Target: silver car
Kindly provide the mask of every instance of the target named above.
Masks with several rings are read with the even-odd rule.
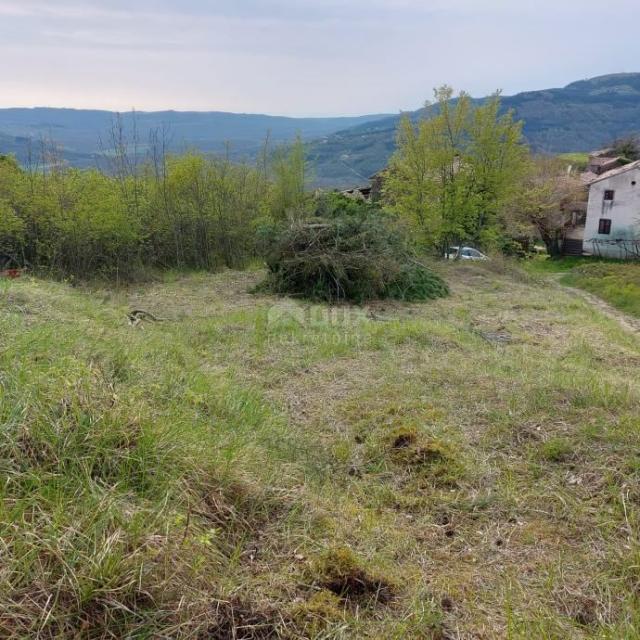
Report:
[[[451,260],[459,259],[464,260],[486,260],[490,259],[486,255],[474,248],[470,247],[459,247],[455,246],[449,248],[447,253],[445,254],[445,258]]]

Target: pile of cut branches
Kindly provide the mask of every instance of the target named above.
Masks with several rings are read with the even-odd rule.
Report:
[[[331,302],[346,300],[360,303],[372,299],[392,298],[410,301],[432,299],[447,295],[448,289],[444,281],[415,257],[407,229],[396,219],[368,204],[354,202],[333,194],[320,201],[314,215],[305,220],[293,223],[272,237],[265,255],[269,274],[262,288],[275,293]]]

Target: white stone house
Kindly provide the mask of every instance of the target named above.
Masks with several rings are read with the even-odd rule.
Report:
[[[583,238],[583,250],[586,254],[623,259],[640,257],[640,160],[609,171],[589,181],[589,196]]]

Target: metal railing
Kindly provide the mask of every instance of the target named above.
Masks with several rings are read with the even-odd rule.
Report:
[[[621,258],[630,259],[640,259],[640,239],[610,239],[592,238],[584,243],[589,243],[593,249],[594,255],[601,257],[605,257],[602,251],[604,247],[616,247],[620,252]]]

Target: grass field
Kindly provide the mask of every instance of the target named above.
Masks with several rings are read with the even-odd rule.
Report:
[[[589,153],[573,152],[575,153],[567,153],[559,154],[559,158],[573,165],[575,169],[580,170],[584,170],[587,168],[589,161]]]
[[[547,274],[560,274],[560,282],[566,285],[582,289],[597,296],[621,311],[640,318],[640,263],[594,258],[567,257],[557,260],[551,260],[544,258],[537,258],[526,265],[528,271],[532,273]]]
[[[86,289],[30,278],[2,283],[0,298],[0,638],[356,638],[395,639],[640,638],[640,379],[640,338],[543,277],[496,266],[454,264],[440,267],[452,290],[449,298],[425,304],[382,303],[333,309],[246,293],[262,277],[259,272],[182,275],[124,290]],[[168,320],[131,327],[125,314],[138,307]]]
[[[608,302],[620,310],[640,318],[640,264],[636,263],[629,264],[619,263],[615,264],[590,264],[574,268],[561,279],[566,284],[584,289],[594,294]]]

